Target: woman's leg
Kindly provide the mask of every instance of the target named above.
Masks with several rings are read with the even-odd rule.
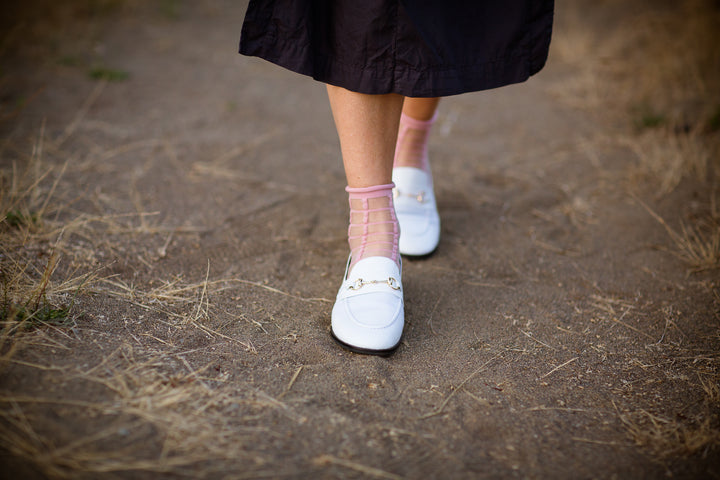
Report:
[[[441,98],[413,98],[407,97],[404,102],[400,121],[398,137],[394,160],[394,167],[415,167],[430,173],[428,158],[427,146],[430,130],[434,123],[436,111]]]
[[[439,243],[440,231],[440,220],[437,210],[428,153],[428,143],[430,132],[436,118],[436,111],[440,98],[405,98],[401,117],[394,159],[393,180],[396,186],[395,193],[395,207],[402,234],[399,240],[399,251],[406,255],[422,256],[433,252]]]
[[[358,352],[376,354],[389,354],[399,345],[404,323],[404,309],[399,252],[399,226],[394,207],[392,175],[393,157],[403,99],[400,95],[363,95],[328,85],[328,94],[339,137],[348,185],[350,209],[350,223],[348,234],[351,251],[351,261],[337,296],[332,313],[332,335],[345,347]]]
[[[343,160],[348,183],[349,200],[351,211],[349,233],[349,242],[352,254],[351,269],[362,259],[373,256],[387,257],[399,265],[399,253],[398,249],[399,227],[395,213],[392,196],[392,172],[394,151],[403,97],[398,95],[368,95],[352,92],[338,87],[328,86],[329,99],[340,141]]]
[[[424,98],[406,97],[403,106],[403,113],[417,120],[430,120],[435,114],[437,108],[440,101],[440,97],[428,98]]]
[[[342,154],[348,185],[354,188],[367,187],[391,183],[392,164],[400,116],[403,105],[403,97],[395,94],[381,95],[367,95],[349,91],[339,87],[327,86],[328,94],[333,115],[341,145]]]

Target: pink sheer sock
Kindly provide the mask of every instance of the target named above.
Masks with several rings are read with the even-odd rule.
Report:
[[[434,116],[429,120],[425,121],[415,119],[402,113],[400,121],[394,161],[394,167],[413,167],[421,169],[430,175],[430,171],[427,146],[430,130],[437,117],[437,111]]]
[[[348,231],[349,244],[352,254],[350,269],[361,259],[373,256],[381,256],[389,258],[399,264],[398,242],[399,238],[399,225],[395,214],[392,191],[394,184],[389,184],[363,188],[345,188],[349,195],[350,211],[350,223]]]

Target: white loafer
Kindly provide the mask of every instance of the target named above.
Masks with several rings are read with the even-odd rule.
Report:
[[[397,167],[393,169],[392,178],[395,184],[394,195],[394,206],[400,227],[399,250],[401,254],[412,256],[428,255],[436,249],[439,243],[440,233],[440,221],[433,189],[432,176],[421,169],[410,167]]]
[[[381,355],[389,355],[399,346],[404,324],[404,308],[401,278],[401,270],[392,259],[382,257],[369,257],[356,262],[349,276],[346,269],[344,280],[339,290],[332,312],[332,337],[345,348],[358,353]]]

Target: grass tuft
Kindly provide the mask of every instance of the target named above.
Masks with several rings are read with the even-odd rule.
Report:
[[[22,330],[29,331],[45,326],[65,327],[70,324],[70,312],[75,298],[74,294],[70,305],[61,303],[59,295],[53,295],[53,300],[48,297],[53,293],[51,279],[58,263],[59,256],[54,251],[50,256],[39,278],[28,274],[28,265],[15,262],[8,262],[0,263],[0,288],[2,288],[2,300],[0,300],[0,320],[9,334]],[[74,293],[78,292],[83,282]]]
[[[672,252],[679,258],[687,263],[694,272],[716,269],[720,268],[720,225],[715,217],[698,220],[692,225],[681,223],[679,230],[672,228],[666,221],[646,204],[636,197],[636,199],[648,212],[654,218],[662,225],[676,246],[676,251]]]
[[[5,214],[4,222],[11,227],[17,228],[23,226],[36,225],[40,219],[36,213],[25,213],[19,210],[12,210]]]
[[[111,82],[118,82],[126,80],[131,76],[128,71],[114,69],[102,66],[95,66],[89,70],[88,74],[91,79],[98,80],[105,80]]]
[[[43,326],[48,325],[63,327],[69,325],[69,315],[70,309],[68,306],[54,307],[46,302],[44,302],[36,308],[29,308],[25,305],[19,305],[8,302],[0,306],[0,321],[10,324],[15,323],[22,326],[27,331]]]
[[[66,327],[72,324],[72,312],[76,297],[96,277],[96,272],[77,274],[78,266],[73,271],[62,273],[56,271],[66,247],[64,227],[56,221],[65,204],[56,200],[56,191],[68,164],[57,167],[44,160],[45,148],[44,125],[26,156],[18,149],[24,169],[19,169],[17,161],[10,164],[10,168],[0,169],[0,292],[0,363],[6,363],[22,341],[23,333],[47,327]],[[65,277],[58,281],[60,274]]]

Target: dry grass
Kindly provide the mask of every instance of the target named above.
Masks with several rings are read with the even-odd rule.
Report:
[[[650,451],[659,458],[684,457],[706,452],[720,445],[720,430],[716,427],[717,419],[710,414],[693,422],[685,422],[666,416],[654,414],[645,410],[640,410],[629,413],[618,414],[620,419],[627,429],[628,434],[635,444]]]
[[[0,415],[5,427],[0,430],[0,447],[29,462],[51,478],[73,478],[104,473],[140,470],[150,472],[187,473],[189,467],[195,466],[197,476],[208,477],[225,462],[243,462],[251,471],[266,462],[251,452],[250,444],[257,435],[275,436],[268,428],[254,426],[258,415],[278,411],[292,421],[303,422],[286,404],[248,386],[241,389],[235,384],[227,384],[228,372],[217,371],[209,366],[194,371],[181,354],[142,358],[126,344],[87,371],[76,373],[69,381],[80,380],[104,386],[110,394],[103,401],[79,401],[2,393],[0,401],[4,406]],[[47,440],[40,434],[42,418],[29,414],[37,405],[63,406],[69,421],[74,418],[81,423],[84,416],[91,415],[95,427],[92,432],[77,436],[61,444]],[[167,365],[174,361],[187,371],[168,371]]]
[[[146,288],[130,285],[120,279],[112,278],[102,279],[99,286],[91,290],[100,294],[119,298],[144,310],[158,313],[167,319],[166,323],[176,328],[180,328],[188,325],[200,330],[210,338],[215,339],[219,338],[235,343],[250,353],[258,353],[251,342],[245,342],[224,334],[205,325],[204,321],[210,318],[211,305],[208,295],[227,290],[231,281],[227,280],[208,281],[207,277],[203,282],[187,284],[178,278],[163,282],[161,286],[152,288]]]
[[[620,120],[634,135],[617,137],[616,142],[635,151],[638,161],[632,173],[635,179],[653,184],[653,190],[665,195],[673,190],[683,178],[691,178],[706,182],[716,174],[719,166],[718,117],[720,113],[720,32],[720,10],[712,0],[687,0],[659,5],[655,2],[635,2],[630,4],[618,0],[604,3],[602,9],[609,22],[602,25],[597,17],[586,15],[587,9],[575,4],[562,10],[563,28],[556,29],[553,54],[577,70],[568,81],[554,88],[554,93],[560,100],[595,113],[604,113]]]
[[[320,466],[333,465],[340,466],[360,473],[369,478],[376,478],[394,480],[400,480],[404,477],[387,472],[383,470],[365,465],[355,462],[342,459],[329,455],[322,455],[313,459],[313,463]]]
[[[240,288],[250,287],[293,299],[300,302],[331,303],[330,299],[319,297],[303,297],[286,292],[265,284],[239,278],[209,279],[210,264],[208,264],[205,279],[199,282],[187,282],[181,277],[176,277],[170,280],[161,281],[159,286],[152,287],[131,284],[119,278],[101,278],[90,291],[96,293],[121,299],[146,311],[155,312],[166,318],[166,324],[176,327],[190,326],[200,330],[210,338],[224,340],[235,344],[252,353],[257,353],[254,345],[225,334],[206,325],[206,321],[214,316],[213,307],[210,300],[211,296]],[[232,315],[236,318],[253,324],[263,329],[261,324],[240,313]]]
[[[717,269],[720,264],[720,224],[714,203],[720,166],[720,31],[720,8],[712,0],[685,0],[678,2],[635,2],[630,4],[618,1],[604,2],[602,11],[612,23],[603,25],[596,18],[590,23],[583,7],[575,4],[563,10],[564,21],[554,40],[554,54],[578,71],[566,83],[555,88],[554,92],[559,99],[581,108],[608,115],[624,126],[629,133],[595,139],[595,150],[622,147],[634,154],[636,162],[628,168],[628,189],[660,197],[669,195],[685,180],[712,192],[703,200],[711,214],[691,217],[674,228],[645,204],[641,202],[652,216],[663,225],[675,246],[673,253],[686,262],[692,272]]]
[[[0,391],[0,448],[50,478],[93,478],[105,474],[141,471],[213,478],[218,471],[228,472],[228,464],[244,464],[247,476],[268,466],[264,457],[251,453],[258,437],[275,438],[281,436],[257,423],[263,415],[279,415],[291,422],[302,423],[306,420],[283,401],[301,371],[297,369],[282,395],[276,398],[241,382],[229,381],[232,374],[209,364],[197,369],[164,338],[147,335],[161,344],[160,350],[154,350],[130,332],[139,347],[124,344],[109,354],[100,354],[98,364],[83,371],[74,366],[60,367],[53,362],[29,361],[19,353],[38,346],[72,351],[44,332],[56,325],[48,315],[55,314],[63,316],[56,336],[65,337],[64,328],[73,324],[72,300],[79,292],[115,298],[156,315],[157,322],[175,329],[196,328],[213,341],[233,344],[248,352],[257,353],[253,345],[208,327],[207,322],[215,316],[212,296],[232,289],[253,288],[303,302],[329,302],[323,298],[303,298],[262,283],[238,278],[211,279],[209,263],[203,279],[191,282],[179,275],[147,285],[116,275],[101,275],[94,250],[100,242],[111,242],[118,234],[130,238],[169,232],[146,221],[141,205],[131,214],[93,215],[68,209],[68,203],[57,193],[67,169],[75,166],[68,161],[59,169],[44,160],[45,135],[41,130],[30,155],[23,157],[24,170],[15,165],[1,172],[3,184],[0,206],[3,217],[1,255],[3,298],[15,309],[4,318],[0,339],[0,367],[12,366],[52,374],[53,384],[61,386],[62,394],[26,395],[11,391]],[[79,431],[53,432],[46,416],[47,408],[62,408],[67,422],[85,426]],[[53,144],[57,146],[75,133],[74,121]],[[104,394],[85,395],[86,385],[103,386]],[[175,230],[170,231],[164,245],[157,250],[161,259]],[[73,259],[73,268],[60,268],[65,257]],[[76,118],[82,121],[87,101]],[[21,318],[17,314],[21,309],[31,312]],[[28,325],[36,330],[25,334]],[[82,246],[73,242],[82,238]]]
[[[4,367],[21,345],[23,333],[39,327],[68,325],[71,321],[71,312],[75,298],[79,291],[97,278],[97,270],[80,272],[78,268],[64,269],[59,279],[57,272],[62,260],[62,252],[65,242],[63,231],[52,218],[61,212],[65,202],[56,202],[55,196],[60,182],[68,166],[68,161],[58,167],[44,161],[45,131],[41,128],[29,154],[20,156],[19,160],[26,166],[20,169],[17,161],[12,162],[9,169],[0,170],[0,273],[0,367]]]
[[[233,281],[208,279],[210,267],[203,281],[190,283],[176,277],[153,288],[137,287],[118,277],[100,278],[100,268],[80,273],[87,265],[82,262],[71,269],[65,269],[61,279],[57,279],[64,252],[70,250],[68,231],[84,233],[85,238],[96,238],[98,225],[124,231],[133,226],[119,226],[115,217],[77,215],[62,222],[52,219],[66,203],[54,197],[67,163],[60,170],[43,162],[43,135],[42,131],[22,172],[16,165],[2,173],[2,248],[0,260],[4,314],[0,339],[0,366],[14,365],[54,374],[54,381],[67,386],[80,380],[105,387],[107,394],[92,400],[21,395],[13,392],[0,392],[0,448],[31,465],[50,478],[93,478],[102,473],[137,471],[187,474],[188,468],[208,477],[225,462],[244,462],[250,472],[263,464],[262,458],[249,454],[245,437],[274,434],[265,428],[252,426],[259,413],[281,411],[288,419],[302,421],[286,404],[250,387],[238,391],[237,384],[227,385],[228,372],[219,372],[209,367],[194,370],[181,354],[175,357],[182,370],[167,372],[168,353],[152,356],[137,354],[127,345],[104,357],[99,364],[85,372],[17,359],[18,352],[45,343],[53,349],[67,349],[56,340],[45,338],[42,328],[24,336],[28,327],[69,326],[73,298],[82,290],[120,298],[145,309],[167,314],[168,321],[179,327],[190,325],[219,340],[233,342],[254,353],[254,346],[213,331],[202,323],[211,315],[210,295],[228,289]],[[61,406],[70,418],[82,425],[88,414],[93,418],[91,432],[65,435],[64,441],[46,432],[45,415],[35,407],[44,405]],[[247,285],[293,296],[271,287],[237,279],[233,285]],[[93,259],[94,255],[74,255]],[[137,229],[147,228],[141,221]]]
[[[676,249],[670,251],[690,267],[692,272],[698,272],[720,268],[720,219],[712,207],[709,216],[696,220],[695,225],[688,225],[682,222],[679,230],[673,228],[658,214],[639,198],[635,198],[648,212],[654,218],[663,226],[675,245]],[[711,204],[715,203],[711,200]]]
[[[649,184],[655,186],[656,196],[663,196],[672,192],[685,179],[704,182],[711,178],[711,167],[717,170],[720,151],[720,142],[696,129],[689,132],[674,132],[666,128],[646,129],[636,135],[618,138],[618,142],[629,148],[636,155],[637,163],[630,171],[630,180],[637,185]]]
[[[22,170],[18,165],[18,161],[13,161],[9,170],[3,169],[0,174],[0,213],[4,229],[3,236],[25,237],[37,232],[41,220],[56,212],[49,210],[51,200],[67,166],[67,163],[59,169],[45,163],[43,158],[45,143],[45,129],[43,124],[29,154],[22,154],[19,160],[26,165]],[[45,181],[54,177],[49,189]],[[17,231],[12,231],[13,226]]]
[[[215,315],[211,297],[231,289],[251,288],[303,302],[330,302],[326,299],[300,297],[263,283],[238,278],[210,279],[210,265],[201,281],[189,281],[179,275],[147,285],[120,276],[102,275],[103,267],[97,268],[97,245],[111,250],[118,235],[128,238],[160,234],[168,236],[156,255],[162,259],[173,235],[181,229],[168,230],[145,220],[150,215],[136,202],[137,213],[94,215],[68,208],[69,203],[58,192],[60,185],[65,187],[63,174],[77,164],[69,161],[57,168],[44,158],[47,144],[42,129],[27,156],[15,149],[21,160],[0,173],[3,184],[0,199],[2,237],[0,262],[4,300],[14,309],[4,317],[0,340],[0,367],[14,366],[53,374],[53,383],[64,387],[61,396],[26,396],[13,392],[0,392],[0,448],[51,478],[93,478],[101,474],[138,471],[214,477],[213,473],[239,461],[246,466],[248,475],[266,464],[262,457],[249,453],[258,436],[275,437],[275,432],[257,425],[258,416],[278,414],[291,421],[301,423],[306,420],[280,399],[289,392],[301,370],[297,370],[282,396],[275,398],[250,386],[227,382],[232,374],[209,365],[196,369],[163,338],[147,334],[166,350],[135,352],[128,344],[106,356],[94,367],[84,371],[25,359],[20,353],[37,346],[66,350],[72,350],[44,332],[56,325],[58,336],[68,335],[62,330],[73,324],[72,300],[79,292],[111,297],[156,314],[156,321],[174,329],[195,328],[214,341],[233,344],[250,353],[257,353],[254,346],[211,328],[207,324]],[[47,430],[47,418],[41,406],[63,407],[71,422],[89,427],[91,431],[60,434]],[[96,88],[70,124],[53,143],[52,155],[64,154],[57,148],[75,133],[76,128],[101,90]],[[92,398],[69,386],[80,381],[104,387],[106,393]],[[100,160],[105,160],[120,151],[160,144],[152,140],[106,151]],[[167,366],[169,357],[180,366],[169,372]],[[143,351],[149,342],[143,342],[130,332]],[[29,324],[36,328],[31,334],[23,334]],[[63,268],[63,260],[69,257],[72,263]],[[20,310],[31,312],[19,318]],[[57,318],[69,323],[53,323]],[[82,393],[78,400],[72,392]]]
[[[720,49],[720,33],[717,29],[720,12],[712,0],[686,0],[659,5],[655,2],[626,2],[612,0],[597,8],[596,15],[587,16],[587,5],[577,2],[559,9],[560,24],[554,33],[553,54],[559,59],[572,65],[578,72],[569,79],[567,84],[559,85],[555,93],[580,107],[601,111],[620,109],[623,114],[637,114],[633,120],[644,120],[645,126],[661,123],[677,126],[698,125],[707,128],[720,105],[720,73],[717,60]]]

